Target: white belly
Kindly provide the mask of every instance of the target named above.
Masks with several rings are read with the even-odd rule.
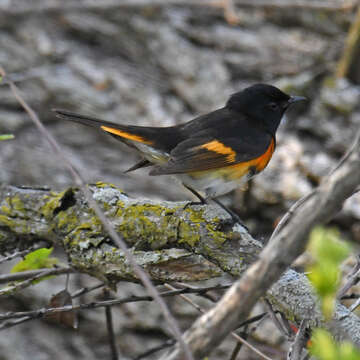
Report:
[[[225,180],[224,178],[216,177],[211,177],[195,178],[191,176],[184,174],[181,174],[174,176],[183,183],[187,185],[197,191],[204,193],[206,198],[215,198],[225,194],[239,187],[248,181],[250,177],[245,176],[239,179],[233,180]]]

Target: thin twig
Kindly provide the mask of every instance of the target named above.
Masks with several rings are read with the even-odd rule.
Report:
[[[67,274],[71,272],[75,272],[75,270],[71,268],[61,268],[59,269],[48,269],[40,271],[35,275],[19,283],[14,284],[16,285],[6,287],[0,290],[0,296],[9,295],[14,293],[20,290],[22,290],[29,286],[33,285],[33,282],[40,279],[44,277],[50,276]]]
[[[76,272],[76,270],[70,267],[58,267],[56,268],[47,268],[36,270],[32,270],[2,275],[0,275],[0,284],[15,281],[25,280],[29,279],[34,280],[32,279],[36,276],[49,276],[49,271],[51,276],[52,275],[59,275],[68,274]]]
[[[28,316],[26,317],[25,317],[9,321],[6,321],[1,324],[0,325],[0,331],[3,330],[16,326],[20,324],[34,319],[32,318],[34,317]]]
[[[170,339],[168,340],[162,344],[151,349],[150,349],[134,358],[134,360],[140,360],[150,356],[157,352],[167,348],[175,344],[175,340],[174,339]]]
[[[50,308],[44,308],[30,311],[22,312],[13,312],[2,314],[0,314],[0,322],[8,319],[19,318],[27,316],[31,316],[35,318],[43,317],[44,315],[56,313],[76,310],[80,310],[93,309],[106,306],[120,305],[126,303],[145,301],[154,301],[153,297],[148,295],[144,296],[131,296],[124,298],[111,300],[79,304],[80,305],[70,305],[62,307]],[[183,289],[177,289],[170,291],[168,291],[158,294],[163,297],[167,297],[176,296],[182,294],[187,294],[192,293],[196,294],[200,290],[194,289],[187,288]],[[207,287],[211,290],[218,287]],[[201,293],[204,289],[200,289]]]
[[[17,251],[12,254],[9,255],[0,259],[0,264],[1,264],[7,261],[10,261],[18,257],[23,257],[37,249],[41,248],[41,246],[37,245],[39,246],[32,246],[25,250],[21,251]]]
[[[263,359],[268,360],[272,360],[266,355],[252,345],[234,332],[231,332],[231,336],[233,337],[239,342],[243,344],[256,353]],[[195,308],[201,313],[203,314],[206,312],[200,306],[193,302],[190,298],[183,294],[179,296],[182,297],[184,301],[188,302],[191,305]],[[165,287],[172,290],[176,290],[176,288],[169,284],[165,284]]]
[[[296,211],[298,208],[312,197],[314,196],[317,190],[318,189],[314,189],[314,190],[306,195],[302,198],[295,202],[290,208],[284,215],[278,223],[271,236],[268,242],[270,243],[278,234],[290,220],[292,216],[296,213]]]
[[[106,285],[104,283],[100,283],[90,287],[84,287],[78,290],[71,295],[71,296],[73,299],[77,297],[81,296],[92,291],[100,288]]]
[[[349,307],[349,311],[352,312],[360,305],[360,298],[355,301],[357,302],[355,302]]]
[[[273,322],[283,336],[288,340],[290,339],[291,335],[288,331],[288,330],[283,324],[277,317],[268,299],[265,299],[264,302],[270,316]]]
[[[230,357],[230,360],[236,360],[237,357],[243,345],[243,343],[240,343],[238,340],[235,345],[235,347]],[[247,340],[247,335],[248,337],[247,331],[247,327],[245,327],[245,330],[241,333],[241,337],[245,340]]]
[[[360,274],[360,256],[358,253],[357,257],[357,261],[355,265],[351,271],[348,276],[348,280],[346,282],[341,288],[338,292],[337,297],[339,299],[341,299],[352,286],[355,285],[359,278]]]
[[[111,306],[106,306],[105,308],[106,322],[108,334],[108,338],[111,351],[111,359],[114,360],[118,360],[118,353],[115,338],[113,323],[112,310]],[[106,287],[104,290],[104,296],[105,300],[110,299],[110,295],[109,291]]]
[[[289,350],[287,359],[290,360],[301,360],[302,358],[302,354],[303,350],[306,346],[308,340],[306,331],[307,329],[307,322],[306,320],[302,320],[294,341]]]
[[[189,289],[189,292],[185,292],[188,293],[191,291],[194,295],[200,296],[215,303],[219,300],[216,297],[211,294],[209,294],[209,291],[216,290],[220,290],[227,289],[232,285],[218,285],[212,288],[211,287],[205,288],[207,287],[198,287],[191,285],[185,284],[180,282],[177,282],[172,284],[179,287],[182,289]],[[265,312],[260,314],[259,314],[248,319],[236,326],[237,329],[261,320],[269,313]],[[274,312],[277,313],[277,311]]]
[[[283,312],[279,312],[280,316],[280,321],[283,327],[288,335],[287,334],[289,342],[290,341],[294,339],[294,333],[290,325],[290,324],[289,320],[288,320]]]
[[[356,293],[351,293],[346,295],[345,295],[340,298],[340,300],[345,300],[356,299],[360,298],[360,294]]]
[[[249,325],[253,323],[261,320],[269,314],[266,312],[265,312],[258,315],[252,317],[243,322],[236,327],[239,328],[240,328],[244,326]]]
[[[159,295],[157,290],[146,273],[137,263],[133,254],[129,251],[125,242],[114,229],[92,196],[91,192],[87,186],[85,180],[77,169],[73,166],[64,153],[55,139],[46,129],[38,116],[22,97],[16,85],[12,81],[8,81],[9,85],[14,96],[30,117],[42,135],[48,142],[53,151],[61,160],[63,164],[68,170],[72,176],[75,182],[79,187],[83,193],[90,207],[92,208],[113,241],[124,253],[124,254],[133,268],[136,274],[144,285],[149,293],[156,301],[158,303],[166,321],[173,332],[174,336],[185,353],[186,359],[193,360],[193,357],[188,346],[184,341],[179,327],[175,319],[170,312],[166,304]],[[6,72],[0,66],[0,75],[5,76]]]

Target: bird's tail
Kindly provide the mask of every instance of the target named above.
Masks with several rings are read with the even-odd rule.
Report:
[[[92,117],[83,115],[65,110],[57,109],[53,109],[57,116],[59,118],[83,124],[84,125],[93,127],[98,128],[112,135],[120,140],[135,142],[141,143],[147,145],[152,145],[154,141],[151,138],[151,128],[138,126],[127,125],[123,125],[117,124],[99,119]]]

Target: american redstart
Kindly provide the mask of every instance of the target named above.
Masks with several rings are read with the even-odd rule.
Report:
[[[269,162],[276,147],[276,132],[283,115],[290,105],[307,98],[296,96],[289,96],[273,86],[265,84],[256,84],[231,95],[224,107],[196,118],[184,124],[167,127],[149,127],[117,124],[78,114],[66,110],[54,109],[58,117],[99,128],[138,151],[143,159],[125,172],[129,172],[143,167],[152,166],[149,175],[174,175],[192,192],[203,202],[209,198],[214,200],[223,207],[215,198],[232,190],[263,170]],[[205,200],[198,192],[204,192]]]

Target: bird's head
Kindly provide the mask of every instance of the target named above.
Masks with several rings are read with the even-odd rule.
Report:
[[[264,125],[274,135],[283,115],[290,105],[297,102],[306,100],[306,98],[301,96],[291,96],[286,94],[274,86],[265,84],[256,84],[232,95],[228,101],[226,106],[231,110],[240,112],[250,117],[252,120]]]

